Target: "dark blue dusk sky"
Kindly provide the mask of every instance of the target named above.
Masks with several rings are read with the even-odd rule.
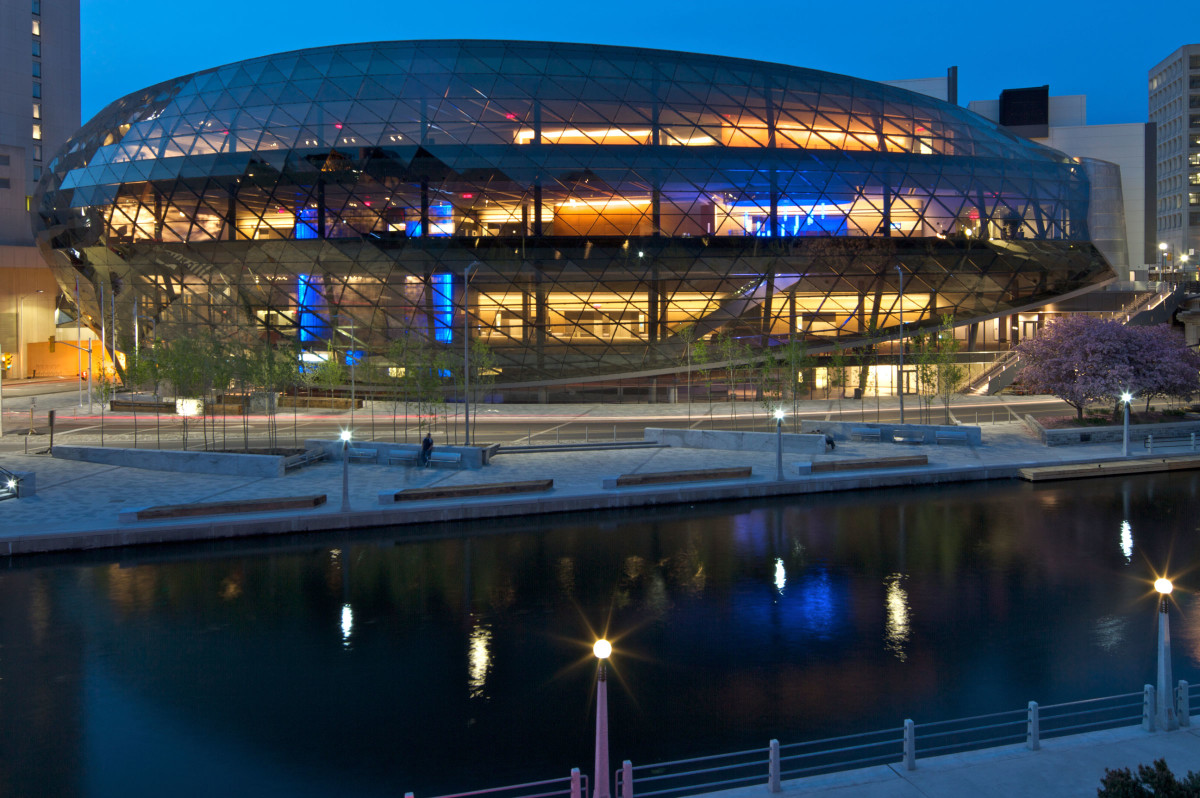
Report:
[[[555,40],[651,47],[761,59],[878,80],[944,76],[947,66],[959,66],[959,101],[997,98],[1001,89],[1049,84],[1052,95],[1088,94],[1088,123],[1097,124],[1146,121],[1148,70],[1182,44],[1200,42],[1200,4],[1192,0],[1162,0],[1152,3],[1106,0],[886,3],[873,0],[760,4],[695,0],[689,3],[648,0],[481,2],[477,0],[443,0],[432,3],[220,0],[199,3],[152,0],[82,0],[83,121],[88,120],[110,101],[146,85],[229,62],[287,50],[358,41],[452,38]]]

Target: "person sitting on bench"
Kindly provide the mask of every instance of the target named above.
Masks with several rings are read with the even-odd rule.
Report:
[[[418,461],[419,467],[426,467],[429,463],[433,447],[433,441],[430,433],[428,431],[422,442],[421,449]]]

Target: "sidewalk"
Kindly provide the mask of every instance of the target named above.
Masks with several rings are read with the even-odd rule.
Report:
[[[841,490],[855,490],[1013,477],[1022,467],[1120,458],[1120,445],[1043,447],[1021,422],[982,424],[983,446],[944,445],[907,446],[842,440],[834,453],[817,458],[846,460],[925,453],[929,466],[801,476],[797,464],[814,459],[803,455],[785,455],[784,481],[776,481],[775,453],[673,448],[499,455],[483,470],[446,470],[354,463],[350,469],[350,513],[341,513],[341,462],[318,463],[277,478],[185,474],[76,462],[0,451],[0,465],[12,471],[36,471],[37,496],[0,503],[0,555],[148,543],[490,519],[504,517],[732,499],[750,499]],[[645,420],[647,426],[687,426],[687,405],[482,405],[475,411],[548,428],[569,419]],[[326,505],[306,510],[207,517],[197,520],[122,523],[117,519],[122,510],[158,505],[319,494],[328,496]],[[407,488],[519,481],[554,478],[554,490],[540,494],[380,504],[378,494]],[[622,474],[711,468],[716,458],[722,466],[751,466],[752,478],[727,482],[687,483],[641,488],[603,489],[603,479]],[[829,402],[804,403],[805,418],[819,417],[830,410]],[[68,435],[70,443],[92,443],[93,432]],[[959,417],[972,417],[971,402],[965,401],[954,410]],[[693,404],[691,426],[710,425]],[[23,444],[23,437],[5,436],[5,447]],[[738,406],[743,419],[752,406]],[[720,416],[710,422],[720,429]]]
[[[909,771],[900,763],[783,782],[781,795],[809,798],[1011,798],[1029,796],[1095,798],[1106,770],[1127,767],[1136,774],[1137,765],[1163,758],[1177,777],[1183,779],[1189,771],[1200,771],[1200,731],[1195,726],[1171,732],[1146,732],[1135,726],[1041,741],[1041,751],[1028,751],[1022,744],[917,760],[917,769]],[[706,798],[761,798],[772,795],[761,785],[707,794]]]

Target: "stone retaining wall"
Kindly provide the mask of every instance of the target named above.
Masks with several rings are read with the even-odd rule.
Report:
[[[487,455],[493,447],[460,446],[444,445],[435,443],[434,452],[460,453],[462,457],[462,466],[469,469],[479,469],[487,464]],[[372,450],[377,452],[377,463],[386,465],[388,454],[393,451],[417,452],[421,448],[419,443],[398,443],[374,441],[351,441],[348,447],[357,450]],[[339,462],[342,458],[342,442],[338,440],[306,439],[304,443],[307,450],[319,449],[324,451],[327,459]]]
[[[1075,445],[1093,443],[1122,443],[1124,435],[1123,425],[1113,425],[1090,427],[1075,427],[1063,429],[1045,429],[1033,416],[1026,415],[1024,420],[1027,426],[1037,435],[1045,446]],[[1131,424],[1129,428],[1130,449],[1144,450],[1147,436],[1155,436],[1196,433],[1200,438],[1200,421],[1182,421],[1184,422],[1157,424]]]
[[[235,454],[213,452],[118,448],[56,445],[52,453],[55,458],[161,471],[230,475],[253,477],[282,477],[285,472],[285,457],[272,455]]]
[[[645,428],[644,439],[673,447],[746,451],[775,452],[778,444],[775,433],[708,430]],[[784,433],[782,437],[782,450],[790,454],[823,454],[826,450],[824,435]]]
[[[897,434],[909,437],[921,436],[924,444],[936,444],[936,432],[966,433],[968,446],[977,446],[982,444],[982,432],[980,426],[968,425],[934,425],[858,422],[813,421],[804,420],[800,423],[802,432],[812,432],[819,431],[831,435],[837,440],[849,440],[853,429],[866,428],[880,431],[879,441],[884,442],[894,442]]]

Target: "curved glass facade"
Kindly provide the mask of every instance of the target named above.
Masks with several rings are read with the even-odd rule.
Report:
[[[743,60],[632,48],[528,42],[416,41],[326,47],[258,58],[186,76],[125,96],[94,117],[57,155],[35,198],[39,240],[69,297],[79,276],[84,314],[99,317],[99,290],[116,297],[118,334],[128,337],[135,317],[161,337],[199,328],[379,353],[404,335],[459,344],[465,328],[495,351],[503,384],[662,372],[677,367],[686,325],[704,336],[724,331],[769,347],[801,336],[815,352],[879,329],[910,328],[952,313],[960,324],[1038,304],[1109,280],[1113,272],[1091,241],[1088,220],[1097,198],[1082,163],[1014,136],[961,108],[897,88],[812,70]]]

